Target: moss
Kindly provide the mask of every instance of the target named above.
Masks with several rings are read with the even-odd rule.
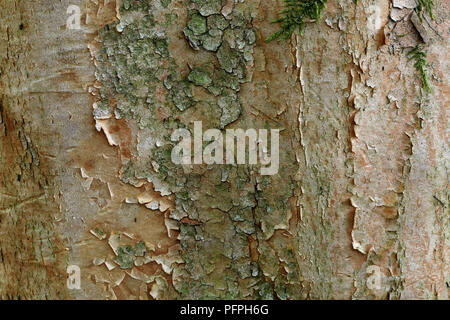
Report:
[[[421,46],[416,46],[415,48],[408,52],[407,56],[408,55],[409,59],[414,59],[415,61],[414,67],[420,72],[422,78],[423,84],[427,92],[428,92],[432,91],[429,85],[428,80],[426,69],[426,59],[427,55],[426,52],[422,51],[420,47]]]
[[[305,23],[305,19],[309,18],[315,20],[319,19],[323,10],[325,9],[327,0],[283,0],[286,8],[279,13],[282,17],[272,22],[277,23],[282,23],[280,30],[270,36],[265,40],[268,42],[278,38],[285,39],[289,39],[294,31],[298,29],[301,35]]]
[[[433,6],[434,6],[433,0],[416,0],[418,1],[418,5],[415,9],[419,17],[422,18],[423,12],[426,10],[432,19],[434,20],[433,10]]]

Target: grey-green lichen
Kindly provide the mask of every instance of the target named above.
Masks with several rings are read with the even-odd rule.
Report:
[[[275,226],[286,221],[286,215],[289,210],[288,201],[296,184],[288,178],[290,169],[284,168],[278,184],[273,178],[257,176],[251,166],[233,166],[228,165],[206,168],[188,176],[183,192],[177,193],[176,208],[171,214],[174,218],[188,217],[201,223],[197,225],[181,223],[179,238],[183,247],[182,254],[185,263],[185,271],[189,276],[180,291],[183,298],[226,298],[230,299],[247,297],[270,299],[277,297],[281,299],[292,299],[301,297],[301,289],[293,284],[300,282],[301,278],[295,258],[291,255],[282,258],[281,254],[286,249],[282,245],[276,251],[264,242],[274,236]],[[253,62],[252,52],[256,41],[256,34],[251,25],[251,19],[248,13],[235,9],[229,17],[213,13],[207,17],[207,26],[209,30],[200,35],[196,35],[189,22],[183,32],[193,50],[213,51],[218,63],[211,69],[199,67],[193,69],[188,79],[195,84],[205,88],[216,97],[215,101],[222,110],[219,127],[223,128],[230,123],[241,117],[241,110],[239,96],[241,85],[247,81],[247,66]],[[199,15],[205,15],[198,6],[194,5],[190,14],[197,19]],[[255,244],[258,258],[251,257],[250,243]],[[293,153],[285,156],[294,164]],[[277,184],[278,188],[272,188],[273,183]],[[247,287],[247,292],[242,291],[242,287]],[[209,46],[210,42],[218,45]]]
[[[219,64],[214,66],[209,72],[198,69],[192,70],[187,79],[194,84],[205,88],[216,97],[212,103],[218,107],[221,115],[217,125],[222,128],[235,121],[241,113],[242,108],[236,93],[240,90],[240,83],[246,82],[246,64],[253,59],[252,54],[256,39],[256,35],[249,22],[242,13],[234,14],[226,19],[220,12],[221,5],[216,6],[216,2],[206,1],[193,1],[188,22],[184,30],[184,34],[189,43],[194,50],[203,49],[207,51],[214,52]]]
[[[208,72],[199,68],[198,68],[191,71],[188,77],[188,80],[194,84],[198,86],[201,86],[207,88],[212,82],[212,80]]]
[[[96,77],[102,84],[99,93],[100,98],[94,111],[94,115],[98,116],[102,110],[101,114],[109,114],[113,112],[116,118],[135,119],[141,129],[153,122],[155,115],[151,110],[159,103],[155,99],[157,91],[166,73],[175,66],[172,59],[168,56],[168,46],[167,39],[164,33],[160,31],[154,20],[153,16],[149,13],[138,18],[127,14],[125,8],[134,8],[138,5],[129,1],[124,3],[122,10],[123,20],[108,25],[98,33],[103,40],[104,47],[96,57],[97,63]],[[137,8],[141,10],[149,10],[143,0]]]
[[[181,298],[230,298],[293,299],[305,296],[298,284],[302,280],[291,241],[278,231],[288,228],[289,202],[297,183],[290,178],[297,166],[295,154],[290,147],[290,140],[282,138],[280,149],[288,150],[280,155],[282,166],[279,174],[271,177],[258,175],[258,167],[251,165],[195,165],[188,169],[171,162],[171,153],[174,143],[169,137],[175,128],[191,128],[192,120],[202,120],[204,129],[213,128],[225,129],[236,122],[240,128],[280,128],[277,124],[261,119],[244,117],[240,94],[243,85],[250,81],[253,62],[253,52],[257,39],[252,23],[251,15],[244,4],[236,4],[232,12],[226,16],[221,13],[222,0],[193,0],[188,3],[187,22],[183,32],[186,41],[194,51],[208,54],[199,61],[191,61],[188,71],[177,65],[171,54],[169,41],[166,31],[174,19],[168,19],[163,26],[153,15],[169,16],[174,12],[170,2],[165,9],[154,7],[151,1],[125,1],[120,11],[121,21],[106,26],[99,34],[104,46],[97,58],[97,79],[102,83],[99,100],[94,111],[94,116],[99,119],[111,116],[133,122],[140,129],[137,148],[141,153],[124,162],[120,171],[123,182],[138,186],[143,181],[149,181],[162,195],[175,194],[175,206],[168,217],[179,222],[180,253],[184,263],[174,268],[178,280],[173,283]],[[138,247],[125,246],[118,249],[117,261],[121,268],[130,268],[138,253]]]
[[[145,243],[143,241],[139,241],[134,247],[127,245],[122,245],[117,248],[117,253],[116,262],[120,267],[122,269],[128,269],[133,267],[136,257],[143,257],[147,250]]]

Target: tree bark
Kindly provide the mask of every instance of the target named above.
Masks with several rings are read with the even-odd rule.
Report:
[[[275,21],[283,7],[282,0],[133,0],[31,1],[6,0],[0,2],[0,204],[0,299],[449,299],[450,276],[448,171],[449,167],[449,107],[448,60],[449,0],[434,0],[434,21],[426,11],[420,19],[413,1],[329,0],[320,20],[306,23],[300,35],[297,29],[288,41],[263,41],[280,27]],[[258,165],[175,165],[170,158],[172,132],[179,127],[193,131],[193,121],[202,121],[203,129],[280,129],[279,168],[278,174],[261,176]],[[424,90],[422,76],[406,54],[418,44],[427,54],[427,71],[431,92]],[[81,8],[81,29],[67,28],[68,6],[74,4]],[[67,267],[75,265],[81,269],[81,289],[67,288]]]

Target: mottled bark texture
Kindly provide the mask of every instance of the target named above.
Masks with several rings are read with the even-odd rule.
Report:
[[[288,41],[263,41],[280,27],[272,22],[284,5],[278,0],[134,0],[32,1],[4,0],[0,4],[0,298],[191,299],[448,299],[450,280],[448,169],[449,165],[449,105],[448,0],[434,0],[434,21],[425,10],[421,19],[414,10],[417,2],[404,0],[330,0],[319,22],[306,22],[302,36],[295,32]],[[203,128],[280,129],[280,168],[277,175],[260,176],[258,165],[174,165],[169,156],[175,143],[169,137],[175,128],[193,129],[193,121],[203,121]],[[427,54],[427,73],[432,92],[425,92],[420,74],[405,54],[419,43]],[[71,3],[81,7],[81,30],[66,29],[67,9]],[[81,270],[81,290],[66,288],[67,265],[78,265]]]

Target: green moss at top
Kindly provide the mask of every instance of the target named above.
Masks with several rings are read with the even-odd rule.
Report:
[[[432,20],[433,19],[434,21],[433,8],[433,0],[416,0],[418,1],[418,5],[415,10],[420,18],[422,18],[423,12],[426,10],[429,14]]]
[[[421,73],[423,84],[427,92],[431,91],[428,81],[426,70],[426,59],[427,55],[425,51],[424,53],[419,46],[417,46],[407,54],[409,58],[410,59],[414,59],[415,61],[414,67]]]
[[[283,39],[289,39],[293,32],[298,29],[301,35],[306,18],[316,20],[320,18],[322,12],[326,7],[327,0],[284,0],[285,5],[285,9],[280,12],[282,17],[272,22],[275,23],[282,23],[281,29],[270,36],[265,40],[268,42],[278,38]]]

